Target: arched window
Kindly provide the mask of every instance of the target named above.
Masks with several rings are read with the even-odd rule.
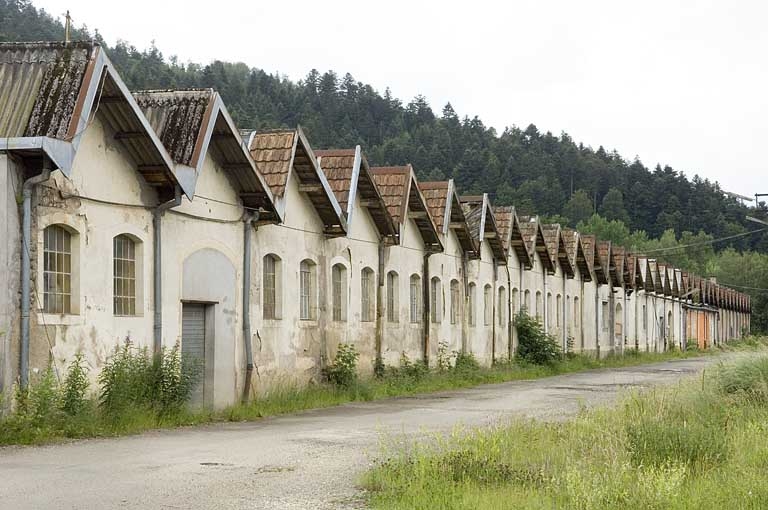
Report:
[[[486,284],[484,287],[484,325],[487,326],[492,325],[493,316],[492,289],[491,284]]]
[[[574,316],[573,318],[574,330],[578,332],[580,328],[581,314],[580,301],[578,297],[574,297]]]
[[[560,329],[562,322],[562,310],[563,312],[562,303],[562,297],[559,293],[556,297],[556,310],[555,314],[556,320],[556,327]]]
[[[668,311],[667,324],[667,337],[671,343],[674,341],[673,315],[671,311],[669,313]]]
[[[430,285],[430,310],[432,323],[439,324],[442,319],[442,291],[440,279],[436,276],[431,278]]]
[[[388,322],[397,323],[399,322],[399,282],[398,275],[394,270],[387,273],[387,318]]]
[[[263,262],[263,318],[269,320],[281,319],[281,305],[282,301],[281,288],[281,261],[279,257],[273,254],[264,255]]]
[[[113,314],[119,316],[135,316],[137,309],[137,268],[136,243],[130,236],[122,234],[113,238]]]
[[[347,320],[347,272],[346,268],[343,264],[337,263],[332,266],[332,320],[338,322],[342,322]]]
[[[375,273],[371,268],[367,267],[361,271],[361,321],[366,322],[370,322],[374,320],[375,310],[374,311],[376,298],[375,295]]]
[[[44,312],[49,313],[67,314],[71,313],[72,307],[72,236],[69,231],[59,225],[51,225],[44,229],[43,258],[43,306]]]
[[[547,292],[546,307],[546,314],[547,322],[550,328],[552,328],[554,322],[552,306],[552,294]]]
[[[526,313],[530,313],[531,307],[531,295],[530,290],[525,290],[524,293],[524,301],[523,306],[525,309]]]
[[[311,259],[306,259],[300,263],[300,320],[316,320],[316,291],[317,287],[316,282],[316,265]]]
[[[519,310],[519,302],[518,304],[519,297],[519,293],[518,289],[514,288],[513,287],[511,295],[511,314],[512,320],[518,314]]]
[[[616,304],[615,311],[615,328],[614,335],[617,340],[620,340],[623,336],[623,317],[622,308],[621,304]]]
[[[469,283],[468,290],[468,322],[470,326],[475,326],[476,322],[476,283]]]
[[[459,320],[460,314],[461,299],[460,294],[459,281],[455,279],[450,282],[450,300],[451,298],[450,318],[451,324],[457,324]]]
[[[538,319],[542,319],[543,307],[543,299],[541,291],[537,291],[536,294],[536,308],[535,312],[536,316]]]
[[[507,309],[509,305],[507,301],[506,294],[506,290],[504,287],[500,287],[498,291],[498,310],[499,326],[505,326],[507,322]]]
[[[413,274],[410,278],[410,323],[421,323],[421,279],[419,275]]]

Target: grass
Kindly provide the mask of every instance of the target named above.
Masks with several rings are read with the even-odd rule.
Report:
[[[0,445],[25,444],[41,444],[80,438],[117,436],[139,433],[147,430],[228,421],[249,421],[271,416],[333,406],[355,401],[366,401],[472,387],[477,385],[538,378],[593,369],[622,367],[702,355],[699,351],[656,353],[629,352],[623,356],[613,356],[598,360],[587,356],[574,356],[550,365],[532,365],[515,362],[497,363],[493,368],[480,368],[464,367],[459,369],[427,370],[417,363],[412,363],[405,369],[387,368],[383,377],[358,380],[347,388],[323,384],[312,384],[300,387],[292,384],[276,384],[274,388],[246,404],[238,404],[219,411],[192,411],[183,409],[176,412],[159,414],[143,407],[130,407],[118,413],[105,413],[94,400],[85,401],[83,410],[73,417],[60,412],[48,412],[44,418],[36,419],[14,413],[0,419]],[[727,350],[764,348],[765,343],[756,339],[729,346]]]
[[[768,508],[768,440],[768,357],[761,356],[719,366],[696,378],[671,387],[632,393],[617,407],[582,411],[574,419],[557,423],[518,421],[478,430],[456,430],[453,434],[415,442],[388,440],[382,446],[382,456],[365,476],[363,484],[369,490],[371,507],[381,509],[493,509],[510,508],[533,509],[679,509],[724,508],[755,509]]]

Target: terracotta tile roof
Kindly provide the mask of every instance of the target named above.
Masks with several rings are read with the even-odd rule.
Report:
[[[289,173],[295,145],[297,141],[297,135],[296,130],[278,130],[256,133],[252,138],[249,149],[258,169],[261,173],[275,196],[283,196]]]
[[[434,220],[431,215],[424,196],[421,192],[412,167],[408,166],[382,167],[375,167],[370,169],[376,186],[386,205],[388,211],[397,226],[403,225],[407,219],[406,212],[411,212],[424,215],[413,218],[428,251],[434,252],[443,250],[442,242]]]
[[[351,185],[355,159],[355,149],[344,149],[342,150],[316,150],[315,154],[319,159],[320,165],[333,192],[343,211],[347,212]]]
[[[604,263],[600,256],[598,242],[595,235],[580,235],[580,239],[587,259],[591,261],[592,268],[595,274],[595,279],[598,284],[605,284],[609,283],[609,268]]]
[[[419,188],[424,196],[431,215],[439,232],[445,232],[445,217],[446,209],[449,205],[449,199],[450,181],[435,181],[431,182],[419,182]]]
[[[388,211],[396,224],[403,224],[408,201],[408,190],[410,183],[410,166],[402,166],[400,167],[375,167],[371,169],[373,177],[380,194],[384,200]]]
[[[560,226],[556,224],[541,224],[547,249],[551,258],[555,261],[558,257],[558,253],[560,240]]]
[[[507,265],[507,257],[503,242],[498,232],[495,218],[487,194],[476,196],[464,196],[460,197],[461,205],[465,216],[473,239],[476,245],[480,247],[483,242],[487,243],[491,249],[494,258],[499,265]]]
[[[353,186],[357,186],[355,191],[361,200],[360,204],[366,203],[365,207],[375,224],[380,234],[389,242],[395,245],[398,241],[398,230],[393,219],[390,215],[386,204],[375,183],[367,161],[359,146],[353,149],[336,149],[315,151],[318,163],[343,211],[349,220],[352,213],[350,199],[353,195]]]
[[[550,274],[554,274],[555,270],[555,260],[552,259],[547,248],[540,222],[537,217],[527,216],[519,216],[519,221],[522,237],[527,249],[531,255],[533,261],[533,253],[537,252],[545,268]]]
[[[514,250],[519,261],[523,263],[524,267],[530,269],[532,264],[530,254],[525,245],[520,227],[520,223],[513,206],[494,206],[493,210],[500,236],[503,242],[504,248],[509,252],[510,248]]]
[[[470,258],[475,258],[479,255],[477,246],[474,240],[452,179],[445,181],[420,182],[418,185],[424,197],[431,215],[439,232],[445,235],[452,230],[456,236],[463,251],[468,254]]]
[[[150,124],[173,159],[175,163],[196,166],[196,162],[192,162],[192,158],[195,147],[202,135],[202,125],[206,111],[214,96],[214,91],[212,89],[196,90],[141,91],[132,93]]]
[[[581,278],[585,281],[592,281],[592,260],[586,254],[581,240],[577,231],[570,229],[562,229],[561,232],[568,256],[572,264],[579,268]]]
[[[62,43],[0,43],[0,138],[11,137],[33,137],[42,136],[60,139],[65,139],[69,130],[89,62],[96,45],[89,42],[73,42],[68,44]]]
[[[612,248],[612,253],[616,274],[620,281],[622,286],[631,286],[633,282],[630,280],[629,271],[626,261],[626,249],[623,247],[614,245]]]

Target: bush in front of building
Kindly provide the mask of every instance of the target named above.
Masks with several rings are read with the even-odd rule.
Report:
[[[325,378],[332,384],[344,388],[351,388],[357,381],[357,363],[359,355],[354,345],[349,343],[339,343],[336,355],[333,362],[327,367],[323,371]]]
[[[100,391],[99,406],[106,415],[117,418],[131,410],[144,410],[153,412],[160,416],[167,416],[181,411],[199,382],[202,375],[202,364],[200,360],[182,359],[178,343],[170,349],[163,349],[159,355],[152,355],[147,348],[138,349],[129,342],[124,342],[107,361],[99,376]]]
[[[527,314],[524,310],[516,315],[515,324],[518,334],[517,356],[520,361],[537,365],[551,365],[562,359],[562,352],[556,339],[545,332],[541,323],[536,319]]]

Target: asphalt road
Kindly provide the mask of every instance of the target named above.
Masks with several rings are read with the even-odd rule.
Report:
[[[0,509],[36,509],[47,508],[86,509],[124,508],[233,509],[298,509],[363,508],[365,499],[355,485],[359,475],[377,453],[381,440],[451,429],[457,425],[479,426],[516,416],[556,419],[575,413],[581,405],[595,406],[612,402],[624,389],[669,383],[698,372],[722,356],[673,361],[627,368],[592,371],[543,379],[482,386],[471,389],[367,403],[357,403],[248,423],[226,424],[152,432],[125,438],[86,441],[41,447],[0,448]]]

